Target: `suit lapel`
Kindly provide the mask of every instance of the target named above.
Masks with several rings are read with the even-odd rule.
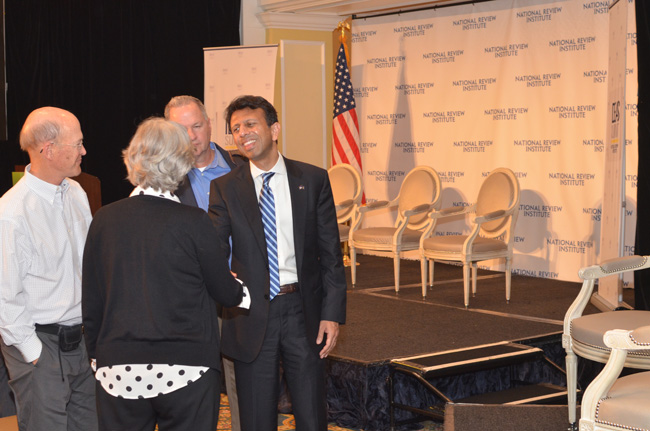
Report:
[[[198,207],[198,204],[194,195],[190,182],[188,175],[186,175],[181,183],[175,193],[179,198],[183,204],[189,205],[191,206]]]
[[[299,277],[301,273],[302,259],[304,251],[305,225],[305,212],[308,206],[308,196],[309,192],[301,171],[297,165],[291,160],[285,158],[285,165],[287,169],[288,180],[291,198],[293,222],[294,244],[297,269]]]
[[[222,156],[232,171],[236,166],[237,166],[233,159],[231,154],[226,150],[222,148],[217,144],[215,144],[217,150]]]
[[[241,205],[243,216],[247,221],[259,247],[266,260],[267,254],[266,245],[263,226],[253,179],[248,164],[240,168],[237,176],[237,190],[235,194]]]

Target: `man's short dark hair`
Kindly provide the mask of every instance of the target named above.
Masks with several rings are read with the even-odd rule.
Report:
[[[265,114],[265,118],[268,126],[270,126],[278,121],[278,117],[277,112],[273,105],[264,98],[260,96],[244,95],[245,96],[240,96],[231,101],[225,111],[225,118],[228,128],[230,128],[230,121],[233,113],[236,111],[249,108],[253,110],[258,109],[262,109]]]

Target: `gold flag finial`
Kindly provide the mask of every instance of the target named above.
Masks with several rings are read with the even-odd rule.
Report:
[[[350,23],[345,21],[341,21],[338,23],[337,30],[341,31],[340,37],[340,41],[343,42],[345,38],[345,30],[350,31],[351,29]]]

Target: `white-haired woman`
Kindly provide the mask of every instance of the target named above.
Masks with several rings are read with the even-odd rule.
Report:
[[[214,228],[205,212],[200,209],[180,204],[173,193],[194,162],[192,147],[186,130],[176,123],[160,118],[149,118],[140,125],[123,155],[130,182],[136,187],[130,197],[100,208],[91,224],[84,251],[82,310],[88,356],[96,359],[97,401],[100,430],[153,430],[158,423],[159,430],[215,430],[218,418],[220,386],[220,353],[216,301],[226,306],[236,306],[242,299],[242,287],[232,276]]]

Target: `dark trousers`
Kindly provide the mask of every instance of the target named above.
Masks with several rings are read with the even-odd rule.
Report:
[[[9,385],[9,378],[7,369],[4,362],[4,358],[0,358],[1,359],[0,368],[0,417],[14,416],[16,413],[14,398],[13,394]]]
[[[183,388],[164,395],[146,399],[125,399],[112,396],[105,391],[99,382],[96,383],[97,391],[97,407],[100,431],[153,431],[157,422],[159,431],[213,431],[217,428],[220,400],[220,371],[209,369],[201,378]]]
[[[15,396],[19,428],[22,431],[91,431],[97,429],[97,417],[95,403],[95,382],[83,340],[75,350],[68,352],[59,352],[58,336],[36,332],[43,345],[42,352],[37,364],[26,363],[17,348],[2,343],[2,351],[10,377],[9,384]]]
[[[251,364],[235,360],[235,366],[241,425],[242,431],[266,431],[277,430],[278,417],[279,365],[281,360],[291,396],[297,431],[327,431],[327,409],[325,393],[325,363],[312,348],[316,340],[306,339],[305,322],[299,292],[275,297],[271,302],[265,338],[258,357]]]

